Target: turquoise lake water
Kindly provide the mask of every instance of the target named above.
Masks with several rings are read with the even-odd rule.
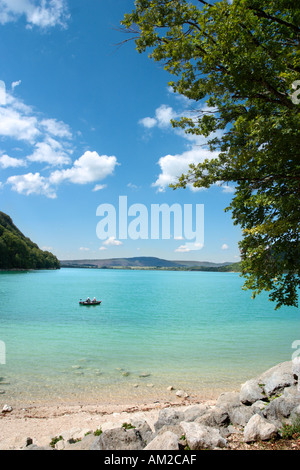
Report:
[[[191,396],[215,397],[223,390],[233,390],[246,380],[282,361],[292,360],[292,343],[300,338],[300,309],[285,307],[276,312],[265,294],[251,301],[251,293],[242,290],[243,279],[235,273],[188,272],[117,270],[63,269],[55,271],[0,273],[0,344],[5,344],[5,364],[0,364],[0,401],[7,403],[70,402],[145,402],[174,398],[174,392],[166,391],[169,386],[187,391]],[[79,306],[79,300],[88,296],[103,300],[100,306],[87,307]]]

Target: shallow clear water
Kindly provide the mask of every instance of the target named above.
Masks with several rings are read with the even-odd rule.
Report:
[[[0,366],[0,400],[6,402],[95,401],[99,402],[144,401],[159,399],[172,399],[166,387],[182,388],[192,395],[214,396],[223,390],[231,390],[247,379],[282,361],[291,360],[293,341],[300,339],[300,314],[297,308],[284,308],[274,312],[274,305],[263,295],[252,301],[250,292],[241,291],[243,280],[235,273],[223,273],[117,270],[62,269],[58,271],[0,273],[0,340],[6,344],[6,364]],[[88,296],[102,299],[102,305],[90,307],[79,306],[79,300]]]

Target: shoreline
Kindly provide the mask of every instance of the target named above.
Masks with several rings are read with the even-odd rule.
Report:
[[[30,437],[36,446],[48,446],[52,439],[61,435],[70,435],[76,438],[83,438],[86,433],[95,431],[101,427],[102,431],[119,427],[124,423],[133,420],[147,420],[151,428],[154,429],[154,424],[157,420],[160,411],[164,408],[175,408],[179,410],[184,410],[193,405],[205,403],[213,406],[216,400],[200,400],[195,397],[190,397],[171,401],[134,404],[130,403],[116,404],[93,404],[89,403],[57,404],[47,404],[38,403],[29,405],[25,407],[19,405],[10,412],[0,414],[0,450],[13,450],[23,448],[26,444],[26,439]]]
[[[3,407],[0,413],[0,450],[24,450],[27,446],[39,449],[50,449],[50,444],[55,442],[57,450],[74,450],[82,448],[84,450],[107,450],[124,445],[122,428],[138,422],[147,425],[151,435],[150,444],[156,439],[158,429],[164,426],[165,432],[170,430],[169,425],[179,424],[180,429],[175,436],[178,449],[182,429],[197,433],[186,437],[187,442],[193,443],[198,431],[219,434],[221,441],[220,448],[225,446],[229,449],[242,449],[254,442],[270,441],[270,449],[273,449],[272,437],[279,436],[284,423],[291,423],[295,417],[300,416],[299,394],[300,390],[298,381],[299,373],[299,366],[290,361],[278,364],[242,384],[238,390],[225,391],[213,399],[203,396],[189,396],[183,391],[172,390],[169,400],[158,400],[130,403],[130,399],[124,399],[122,403],[113,403],[107,398],[92,404],[87,402],[42,404],[38,402],[14,408],[8,405]],[[105,436],[112,436],[113,429],[122,441],[108,442],[103,447],[95,448],[91,447],[91,439],[96,446],[96,431],[100,431]],[[300,449],[300,440],[296,436],[292,442],[287,436],[282,449]],[[80,441],[80,446],[71,445]],[[143,450],[146,444],[148,439],[143,442]],[[175,425],[171,434],[177,430]],[[162,421],[158,428],[158,420]],[[255,424],[259,428],[252,428]]]
[[[71,436],[80,439],[88,432],[94,432],[101,427],[102,431],[120,427],[124,423],[136,420],[146,420],[153,430],[160,411],[165,408],[170,408],[183,411],[192,406],[202,404],[214,405],[221,393],[226,393],[230,389],[226,387],[223,389],[219,388],[202,391],[198,393],[193,392],[185,396],[180,397],[176,395],[178,389],[166,390],[162,393],[152,388],[138,396],[134,395],[111,396],[103,394],[101,398],[87,396],[80,398],[69,397],[64,399],[60,397],[41,400],[10,400],[8,396],[0,395],[0,450],[14,450],[26,447],[26,438],[31,438],[38,447],[48,446],[52,439],[58,436]],[[5,404],[12,407],[12,411],[7,413],[1,412]]]

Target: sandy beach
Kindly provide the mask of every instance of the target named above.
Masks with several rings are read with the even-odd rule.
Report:
[[[0,450],[21,450],[31,444],[39,448],[49,448],[52,442],[57,450],[68,450],[91,449],[85,445],[93,439],[95,431],[100,430],[107,436],[115,428],[121,428],[125,423],[140,426],[141,421],[146,421],[153,434],[159,429],[158,422],[164,430],[167,424],[179,424],[190,434],[185,438],[194,445],[195,434],[201,427],[201,433],[217,433],[220,438],[217,445],[209,441],[203,448],[226,448],[230,450],[247,449],[300,450],[299,433],[295,419],[299,414],[299,394],[297,372],[293,369],[291,360],[275,366],[227,393],[221,393],[213,388],[205,395],[189,394],[184,391],[169,387],[168,392],[168,399],[163,399],[158,393],[155,399],[149,400],[149,395],[143,396],[144,400],[133,400],[132,395],[119,401],[111,400],[104,396],[93,402],[83,401],[79,402],[58,400],[49,402],[29,402],[25,405],[21,402],[9,403],[0,402]],[[293,435],[283,435],[284,423],[295,424]],[[175,438],[178,447],[178,436],[171,432]],[[226,433],[226,440],[221,436],[220,432]],[[173,417],[168,421],[168,415]],[[195,444],[195,450],[200,448]],[[87,434],[92,435],[84,439]],[[118,433],[118,439],[122,439]]]
[[[112,404],[99,405],[91,404],[71,404],[32,405],[25,408],[21,407],[14,408],[10,413],[0,413],[0,450],[22,449],[26,444],[26,439],[30,437],[35,445],[42,446],[48,446],[53,437],[61,436],[71,436],[77,438],[81,438],[88,432],[93,432],[101,427],[103,431],[112,428],[121,426],[123,423],[138,419],[146,419],[152,429],[160,410],[165,407],[175,407],[182,410],[192,405],[205,402],[194,397],[187,399],[174,399],[173,401],[134,405],[128,405],[124,404],[120,405]],[[207,400],[206,403],[213,404],[215,400]]]

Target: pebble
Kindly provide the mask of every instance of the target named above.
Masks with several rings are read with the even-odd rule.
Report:
[[[178,390],[176,393],[176,397],[177,396],[181,398],[187,398],[189,396],[186,392],[182,390]]]
[[[12,412],[13,408],[9,405],[5,404],[3,407],[2,412],[5,413]]]

